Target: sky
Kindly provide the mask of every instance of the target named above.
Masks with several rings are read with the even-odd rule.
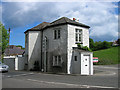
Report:
[[[83,2],[85,1],[79,2],[76,1],[72,2],[50,2],[46,1],[46,2],[36,0],[32,1],[33,0],[28,0],[29,2],[22,0],[22,2],[18,2],[14,0],[2,0],[4,1],[0,2],[0,12],[2,16],[2,22],[6,29],[11,28],[10,37],[10,45],[23,45],[21,46],[25,47],[25,36],[24,32],[28,29],[29,29],[43,22],[51,22],[62,17],[66,17],[71,18],[69,19],[75,18],[79,19],[79,22],[90,26],[91,27],[89,31],[90,33],[90,38],[91,38],[95,41],[113,41],[118,39],[118,15],[119,17],[118,8],[118,4],[117,0],[116,2],[109,1],[111,2],[103,2],[95,1],[91,2],[89,1]],[[0,19],[1,21],[1,17]]]

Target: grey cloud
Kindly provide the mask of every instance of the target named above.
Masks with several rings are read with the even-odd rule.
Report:
[[[13,28],[20,27],[24,27],[27,25],[28,25],[32,24],[36,22],[40,22],[40,23],[45,21],[50,22],[60,17],[65,16],[69,18],[74,18],[72,17],[79,18],[79,19],[80,22],[91,26],[91,29],[90,36],[96,39],[102,40],[106,39],[107,40],[111,40],[118,37],[116,36],[118,35],[114,34],[118,32],[117,25],[117,19],[115,16],[115,12],[113,7],[115,6],[113,3],[109,2],[105,3],[107,2],[101,3],[103,2],[77,2],[61,3],[52,3],[45,2],[27,3],[22,3],[18,2],[20,3],[3,3],[3,13],[2,11],[3,18],[2,16],[3,21],[7,27],[11,27]],[[110,35],[106,34],[108,33],[111,33]],[[115,32],[113,33],[111,32]]]

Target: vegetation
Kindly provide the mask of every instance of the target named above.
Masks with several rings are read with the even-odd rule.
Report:
[[[116,47],[114,47],[107,49],[95,51],[93,52],[94,56],[93,54],[94,57],[98,57],[99,60],[98,63],[94,63],[100,65],[105,65],[116,64],[120,63],[120,58],[119,60],[120,56],[118,54],[119,49],[118,51],[119,48],[120,50],[120,46]]]
[[[20,45],[16,45],[16,47],[21,47],[21,49],[26,49],[24,48]]]
[[[3,24],[0,23],[0,56],[3,57],[3,54],[8,45],[9,35],[9,34],[3,25]]]
[[[39,71],[40,69],[39,65],[39,61],[35,61],[34,64],[34,65],[33,69],[30,69],[30,71]]]
[[[82,46],[79,42],[77,45],[79,49],[86,50],[86,51],[90,51],[91,53],[92,50],[86,46]]]
[[[107,49],[112,47],[112,42],[102,41],[104,42],[98,41],[100,42],[94,42],[93,39],[90,38],[89,41],[90,45],[90,49],[94,51],[95,51],[103,49]]]

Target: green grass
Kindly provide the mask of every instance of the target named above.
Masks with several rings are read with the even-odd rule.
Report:
[[[93,52],[93,56],[96,57],[98,57],[99,60],[97,64],[96,62],[95,64],[104,65],[117,64],[119,64],[120,62],[120,53],[117,51],[120,51],[120,47],[113,47],[111,48],[102,50],[96,51]],[[119,55],[118,56],[118,54],[119,54]]]

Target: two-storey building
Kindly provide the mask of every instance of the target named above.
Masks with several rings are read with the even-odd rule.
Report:
[[[34,62],[37,61],[39,62],[40,70],[46,72],[58,72],[70,74],[74,73],[86,75],[92,75],[93,73],[93,64],[92,57],[93,59],[92,52],[82,50],[77,48],[77,44],[79,43],[83,46],[85,46],[89,47],[89,26],[82,24],[74,20],[72,20],[66,17],[63,17],[50,23],[46,22],[44,22],[40,24],[39,25],[25,31],[25,43],[26,63],[28,70],[32,69],[34,66]]]

